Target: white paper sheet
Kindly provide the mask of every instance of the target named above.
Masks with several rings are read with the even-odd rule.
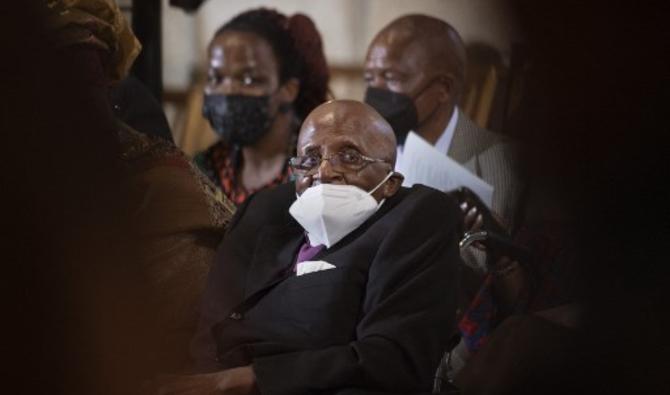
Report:
[[[423,184],[442,191],[449,191],[464,186],[470,189],[491,209],[494,187],[479,178],[457,162],[438,150],[414,132],[410,132],[406,139],[401,157],[396,166],[396,170],[405,176],[403,186],[411,186],[415,184]]]

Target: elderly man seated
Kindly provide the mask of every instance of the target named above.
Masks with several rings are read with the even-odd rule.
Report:
[[[222,243],[207,283],[199,331],[192,346],[200,371],[215,372],[174,378],[164,383],[163,393],[282,394],[333,393],[347,388],[400,392],[431,390],[433,374],[450,335],[455,331],[456,284],[459,255],[457,244],[462,218],[455,202],[445,194],[424,186],[401,188],[402,176],[394,171],[396,141],[390,125],[368,105],[359,102],[339,100],[320,105],[307,117],[299,134],[296,157],[290,160],[297,181],[255,194],[238,211]]]

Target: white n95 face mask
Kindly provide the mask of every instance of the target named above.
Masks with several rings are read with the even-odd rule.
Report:
[[[306,231],[310,244],[314,246],[322,244],[329,248],[357,228],[378,210],[383,202],[378,203],[371,195],[395,173],[391,171],[375,188],[368,192],[352,185],[321,184],[309,188],[290,206],[289,212]]]

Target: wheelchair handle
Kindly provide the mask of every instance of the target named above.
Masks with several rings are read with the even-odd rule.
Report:
[[[483,241],[487,239],[489,235],[487,231],[470,231],[465,234],[459,243],[459,248],[462,249],[468,248],[472,243],[479,241]]]

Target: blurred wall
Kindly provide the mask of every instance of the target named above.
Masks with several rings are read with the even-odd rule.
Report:
[[[362,78],[357,71],[362,65],[368,43],[383,26],[400,15],[411,13],[423,13],[440,18],[452,24],[461,34],[466,42],[484,42],[499,50],[505,59],[509,52],[510,42],[515,36],[514,24],[503,0],[302,0],[207,0],[195,14],[187,14],[180,9],[170,7],[167,0],[163,0],[163,68],[165,89],[186,90],[191,84],[194,71],[203,66],[205,59],[205,48],[214,31],[224,22],[243,10],[263,6],[274,8],[288,14],[300,12],[312,17],[321,32],[328,61],[336,71],[331,88],[337,98],[361,99],[363,94]]]

